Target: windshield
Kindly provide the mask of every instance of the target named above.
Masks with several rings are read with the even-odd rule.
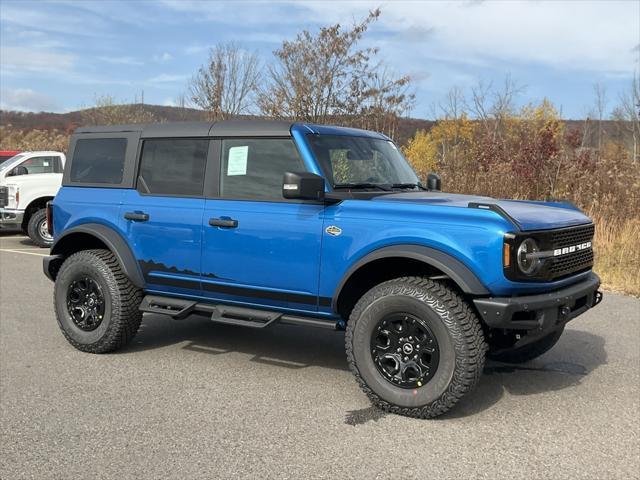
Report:
[[[408,187],[419,186],[419,179],[392,141],[366,137],[330,135],[315,135],[309,134],[307,138],[324,174],[334,188],[383,188],[398,186]]]
[[[13,161],[17,159],[26,156],[22,154],[20,154],[10,157],[4,157],[0,156],[0,171],[1,171],[8,167]]]

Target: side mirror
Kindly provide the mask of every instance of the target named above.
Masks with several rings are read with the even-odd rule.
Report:
[[[7,177],[8,176],[14,176],[27,175],[28,173],[28,169],[21,165],[19,165],[15,167],[8,173]]]
[[[285,172],[283,179],[283,190],[282,188],[283,197],[287,199],[300,199],[322,201],[325,195],[325,181],[323,177],[309,172]]]
[[[434,173],[429,173],[427,177],[427,186],[428,190],[441,191],[441,180],[440,176]]]

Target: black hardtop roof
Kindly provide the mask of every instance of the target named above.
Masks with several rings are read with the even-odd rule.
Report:
[[[272,137],[290,136],[293,123],[289,121],[242,119],[234,119],[215,122],[179,122],[144,124],[118,125],[82,127],[75,130],[75,134],[93,134],[110,133],[141,132],[141,138],[182,137],[215,137],[219,136],[230,137],[255,136]]]

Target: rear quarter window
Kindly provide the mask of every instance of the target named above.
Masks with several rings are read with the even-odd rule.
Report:
[[[127,138],[94,138],[92,139],[79,139],[76,143],[70,170],[70,180],[75,183],[100,184],[117,184],[122,183],[127,145]]]

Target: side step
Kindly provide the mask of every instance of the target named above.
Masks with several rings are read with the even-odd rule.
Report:
[[[306,317],[287,314],[280,312],[217,304],[201,303],[194,301],[154,295],[146,295],[143,299],[139,308],[143,312],[168,315],[177,320],[181,320],[194,313],[203,314],[210,314],[213,322],[231,325],[244,326],[252,328],[265,328],[277,323],[295,325],[310,326],[335,330],[343,330],[343,323],[335,320],[326,320],[310,317]]]
[[[143,298],[138,310],[149,313],[166,314],[178,320],[183,319],[193,312],[197,302],[193,301],[159,296],[148,295]]]

